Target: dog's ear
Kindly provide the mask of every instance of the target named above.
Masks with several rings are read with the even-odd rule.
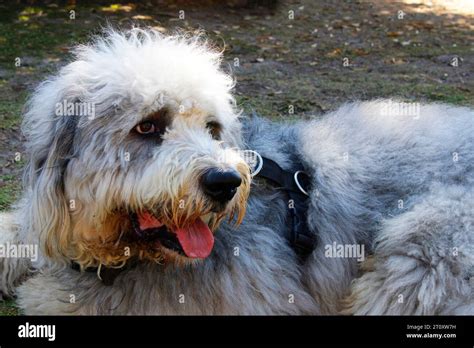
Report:
[[[61,102],[56,97],[49,100],[42,98],[47,95],[55,94],[54,85],[47,85],[41,87],[32,98],[29,103],[23,126],[27,137],[27,147],[29,159],[25,174],[25,184],[28,189],[27,199],[30,210],[27,217],[29,237],[38,240],[45,255],[52,258],[61,259],[66,259],[70,235],[70,224],[69,205],[66,200],[64,186],[64,175],[69,160],[72,155],[74,138],[77,120],[77,116],[57,116],[54,105]],[[48,105],[37,105],[41,102]]]

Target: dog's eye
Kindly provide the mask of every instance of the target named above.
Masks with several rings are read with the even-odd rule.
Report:
[[[149,121],[146,121],[141,123],[136,126],[135,127],[136,132],[140,134],[151,134],[156,132],[156,127],[153,122]]]
[[[222,127],[218,122],[214,121],[210,121],[206,123],[206,127],[209,131],[214,140],[220,140],[220,136],[222,129]]]

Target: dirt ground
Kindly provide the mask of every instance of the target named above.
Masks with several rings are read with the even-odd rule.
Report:
[[[202,29],[220,47],[225,49],[225,69],[232,72],[237,81],[236,92],[238,104],[245,112],[255,112],[274,119],[306,118],[323,113],[345,102],[383,97],[395,97],[409,101],[432,101],[474,106],[473,57],[474,2],[468,0],[342,1],[281,0],[275,6],[271,0],[256,1],[264,6],[252,5],[250,0],[233,0],[226,3],[219,1],[150,1],[139,4],[111,2],[70,2],[28,1],[28,5],[0,4],[0,210],[9,209],[21,192],[20,175],[24,163],[22,137],[19,127],[22,107],[28,95],[38,82],[67,62],[69,47],[86,40],[109,23],[121,27],[150,25],[164,32],[172,32],[176,27],[191,31]],[[1,312],[7,314],[14,310],[8,305]]]

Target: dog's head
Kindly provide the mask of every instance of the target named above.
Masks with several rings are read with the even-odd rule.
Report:
[[[40,85],[28,104],[24,124],[30,164],[27,169],[27,184],[31,201],[27,222],[31,233],[37,233],[46,256],[62,260],[74,260],[84,266],[100,265],[117,266],[132,258],[184,262],[207,257],[213,248],[213,232],[225,216],[238,223],[243,218],[250,185],[249,168],[237,150],[240,140],[240,128],[231,93],[234,81],[219,68],[221,55],[199,37],[165,36],[152,30],[134,29],[125,33],[110,30],[91,44],[78,47],[75,52],[75,59],[52,78]]]

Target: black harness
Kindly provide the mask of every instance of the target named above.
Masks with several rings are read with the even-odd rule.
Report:
[[[290,229],[286,237],[298,256],[303,260],[316,248],[316,233],[308,229],[307,220],[308,201],[309,199],[308,194],[310,187],[310,178],[303,170],[289,171],[282,169],[277,163],[270,159],[257,155],[261,162],[258,169],[252,176],[264,178],[269,181],[279,189],[285,192],[288,198],[287,204],[290,216]],[[112,285],[116,277],[123,271],[130,268],[132,263],[127,262],[125,266],[120,268],[104,267],[89,267],[83,270],[89,273],[96,273],[102,281],[104,285]],[[73,261],[70,268],[77,271],[81,271],[79,264]]]
[[[316,233],[310,231],[307,224],[308,196],[310,185],[310,178],[303,170],[291,171],[287,171],[283,169],[274,161],[264,157],[260,157],[263,162],[260,170],[254,176],[261,177],[271,182],[280,189],[286,192],[288,199],[288,206],[290,217],[291,227],[287,238],[290,244],[298,255],[304,259],[315,249],[316,243]]]

